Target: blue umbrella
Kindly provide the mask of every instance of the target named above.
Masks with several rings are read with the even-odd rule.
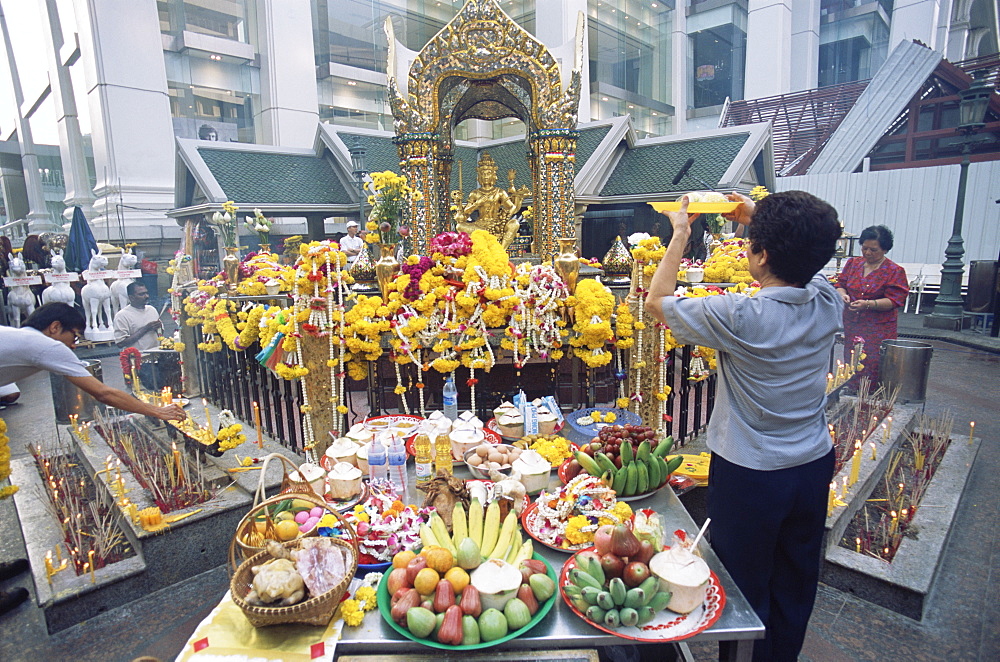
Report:
[[[66,270],[74,272],[81,272],[88,268],[91,257],[91,250],[97,251],[97,244],[88,222],[79,206],[76,206],[74,211],[65,254]]]

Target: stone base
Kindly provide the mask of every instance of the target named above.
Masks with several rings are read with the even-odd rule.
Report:
[[[44,611],[48,632],[54,633],[228,562],[228,550],[238,523],[250,508],[260,472],[229,474],[226,469],[236,466],[232,452],[220,458],[208,457],[203,474],[215,484],[223,487],[213,500],[171,514],[199,511],[154,534],[122,517],[120,527],[134,554],[121,561],[98,569],[92,582],[89,574],[78,576],[68,569],[54,575],[50,585],[46,573],[44,557],[61,539],[61,530],[48,508],[41,479],[32,457],[13,459],[11,481],[21,487],[14,497],[36,589],[38,604]],[[94,430],[90,446],[77,441],[76,456],[92,477],[112,451]],[[121,469],[128,496],[140,509],[153,504],[151,498],[123,465]],[[263,450],[254,449],[253,454],[262,456],[269,452],[280,452],[297,462],[301,459],[269,441]],[[280,467],[276,467],[265,477],[269,492],[275,491],[282,481]],[[97,489],[106,490],[108,485],[97,476]],[[147,432],[153,432],[135,417],[134,421]],[[157,441],[164,442],[163,432],[157,432]],[[250,453],[249,441],[240,451]]]
[[[90,329],[86,330],[84,336],[86,340],[97,342],[106,342],[114,340],[114,330],[109,328],[107,329],[102,329]]]
[[[981,442],[977,437],[971,445],[965,437],[953,437],[910,526],[908,535],[903,539],[892,562],[860,554],[833,543],[828,551],[821,572],[821,581],[833,587],[916,620],[921,620],[926,610],[956,511]]]
[[[954,318],[950,317],[936,316],[932,313],[924,318],[924,327],[953,331],[960,331],[970,327],[971,323],[971,319],[963,315],[961,318]]]

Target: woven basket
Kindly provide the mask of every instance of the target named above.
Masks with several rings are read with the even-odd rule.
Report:
[[[296,623],[311,625],[325,625],[331,620],[356,571],[357,565],[357,540],[353,530],[345,524],[351,535],[351,541],[338,538],[329,538],[332,542],[351,551],[352,560],[348,563],[346,575],[333,589],[292,606],[282,607],[259,607],[248,604],[245,599],[252,589],[253,575],[252,568],[270,558],[266,551],[256,554],[239,566],[231,579],[230,588],[233,601],[244,613],[251,624],[255,627],[283,624]],[[301,545],[301,539],[282,543],[286,549],[298,549]]]
[[[230,549],[230,567],[234,569],[245,560],[263,551],[266,540],[278,540],[275,529],[275,524],[270,515],[270,507],[285,500],[296,499],[306,501],[329,512],[339,515],[325,500],[312,493],[289,492],[276,495],[254,506],[241,520],[237,527]],[[258,532],[256,526],[256,520],[262,513],[264,517],[264,532]],[[294,540],[316,536],[317,526],[311,531],[301,535]]]
[[[298,469],[289,459],[278,453],[273,453],[264,458],[252,508],[242,519],[236,529],[234,541],[240,557],[229,556],[233,568],[247,558],[263,550],[263,544],[266,539],[278,540],[268,506],[287,499],[301,499],[328,510],[327,503],[321,495],[317,495],[308,482],[296,481],[290,478],[289,467],[293,472]],[[283,470],[282,482],[277,495],[268,499],[265,490],[265,477],[270,461],[278,460]],[[255,521],[262,512],[266,523],[263,532],[256,531]],[[308,537],[316,533],[311,532],[301,537]]]

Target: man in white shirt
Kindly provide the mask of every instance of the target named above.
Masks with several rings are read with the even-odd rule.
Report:
[[[81,311],[65,303],[53,302],[39,307],[17,328],[0,325],[0,387],[7,386],[43,370],[62,375],[70,382],[102,403],[108,406],[165,420],[183,420],[188,417],[178,404],[160,407],[145,403],[122,391],[105,384],[90,374],[85,365],[72,351],[78,339],[84,332],[86,323]],[[29,592],[21,587],[7,591],[0,590],[0,615],[6,614],[28,599]],[[0,581],[13,577],[27,570],[29,566],[26,560],[18,559],[12,562],[0,564]]]
[[[20,329],[0,325],[0,386],[14,383],[42,370],[63,375],[72,383],[102,403],[112,407],[165,420],[184,420],[187,416],[179,405],[158,407],[145,403],[124,392],[109,386],[92,376],[72,351],[79,336],[82,336],[86,323],[81,312],[65,303],[54,302],[39,307],[23,323]]]
[[[128,285],[126,290],[130,303],[116,314],[114,320],[114,337],[117,346],[121,348],[134,347],[142,351],[158,348],[159,344],[156,331],[163,327],[155,308],[147,304],[149,297],[147,287],[139,281],[134,281]]]
[[[347,255],[348,265],[353,265],[364,246],[364,239],[358,234],[359,226],[358,222],[351,220],[346,225],[348,234],[342,238],[339,243],[341,250]]]

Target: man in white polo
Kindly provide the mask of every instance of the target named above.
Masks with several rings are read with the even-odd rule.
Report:
[[[341,249],[347,256],[349,265],[353,265],[364,246],[364,239],[358,234],[359,228],[359,222],[351,220],[347,222],[346,226],[347,230],[347,235],[342,238],[339,243]]]

